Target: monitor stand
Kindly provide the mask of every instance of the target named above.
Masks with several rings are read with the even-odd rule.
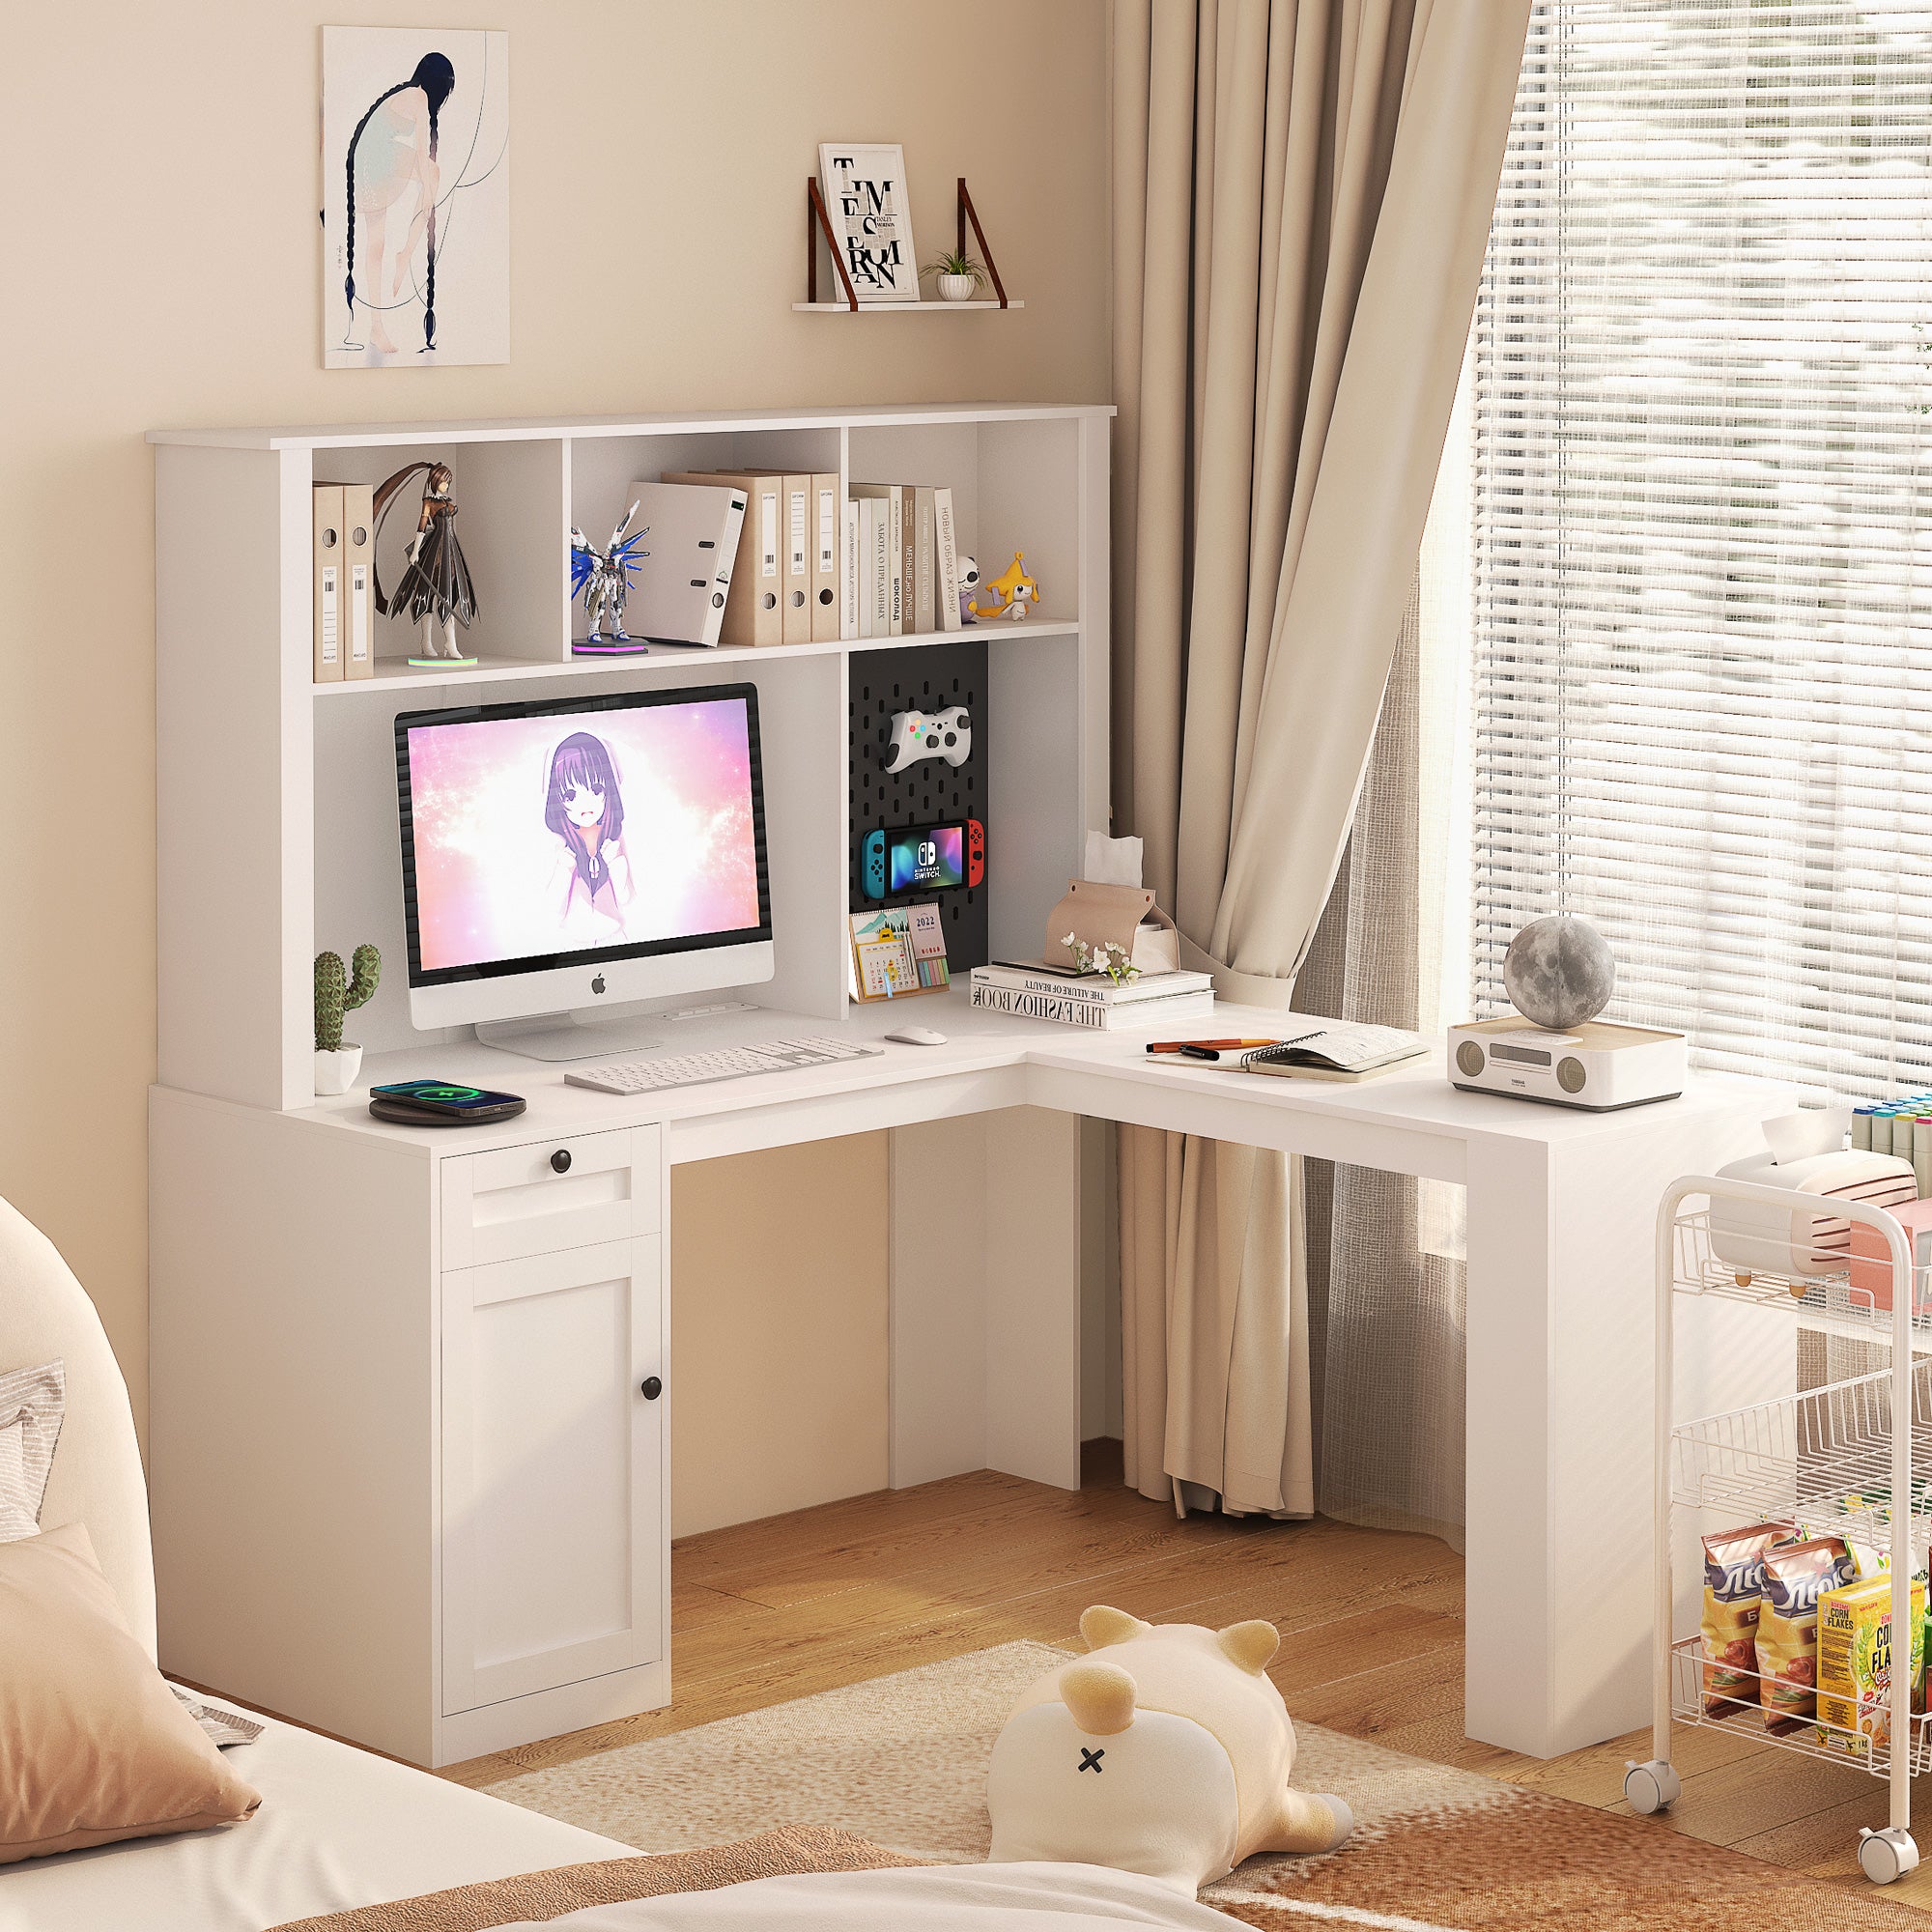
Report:
[[[724,1002],[651,1013],[621,1015],[556,1013],[508,1021],[476,1023],[475,1032],[478,1043],[538,1061],[568,1062],[638,1053],[665,1046],[683,1023],[701,1017],[757,1010],[753,1006],[740,1002]]]

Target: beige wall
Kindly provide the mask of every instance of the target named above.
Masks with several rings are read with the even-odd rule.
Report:
[[[8,297],[0,304],[0,1190],[50,1233],[95,1295],[145,1415],[145,1091],[154,1067],[152,472],[147,427],[911,400],[1104,400],[1108,387],[1104,0],[910,0],[862,16],[829,0],[494,0],[487,6],[368,0],[346,12],[364,23],[477,25],[510,31],[513,91],[513,361],[497,368],[327,373],[319,368],[319,24],[344,14],[273,0],[102,1],[9,9],[0,70],[0,182],[5,182]],[[804,281],[802,189],[821,137],[902,140],[922,255],[951,239],[952,180],[966,174],[1020,313],[835,319],[791,314]],[[781,1225],[786,1191],[815,1211],[848,1201],[851,1284],[882,1282],[883,1237],[873,1153],[832,1178],[824,1151],[770,1157],[757,1211]],[[698,1207],[679,1247],[717,1258],[719,1307],[753,1308],[761,1261],[733,1228],[732,1164],[680,1187]],[[710,1387],[719,1428],[740,1383],[720,1366],[680,1357],[680,1387]],[[703,1320],[681,1269],[676,1301],[690,1335],[744,1347]]]
[[[887,1135],[877,1133],[693,1164],[673,1170],[672,1420],[672,1535],[679,1536],[886,1487],[887,1477],[887,1256],[881,1235],[887,1210]]]

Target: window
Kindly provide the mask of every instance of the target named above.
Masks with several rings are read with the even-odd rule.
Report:
[[[1813,1089],[1863,1095],[1932,1078],[1932,7],[1720,0],[1542,0],[1535,6],[1472,342],[1473,978],[1478,1011],[1503,1010],[1502,952],[1521,923],[1554,910],[1581,914],[1603,928],[1620,960],[1619,1015],[1689,1031],[1701,1065],[1795,1077]]]

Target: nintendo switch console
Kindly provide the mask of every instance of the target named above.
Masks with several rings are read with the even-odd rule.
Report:
[[[930,826],[874,830],[867,834],[861,849],[861,879],[866,897],[877,900],[901,893],[979,887],[985,873],[985,838],[983,826],[976,818]]]
[[[896,772],[928,757],[943,758],[948,765],[955,768],[965,763],[971,754],[973,741],[970,713],[965,706],[955,706],[937,712],[903,711],[895,714],[890,738],[881,757],[886,771]]]

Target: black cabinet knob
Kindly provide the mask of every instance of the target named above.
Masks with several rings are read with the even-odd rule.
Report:
[[[662,1379],[656,1376],[649,1376],[640,1383],[640,1392],[646,1400],[656,1401],[661,1394],[663,1387]]]
[[[572,1156],[567,1149],[559,1148],[550,1156],[550,1164],[554,1171],[559,1174],[567,1172],[572,1164]]]

